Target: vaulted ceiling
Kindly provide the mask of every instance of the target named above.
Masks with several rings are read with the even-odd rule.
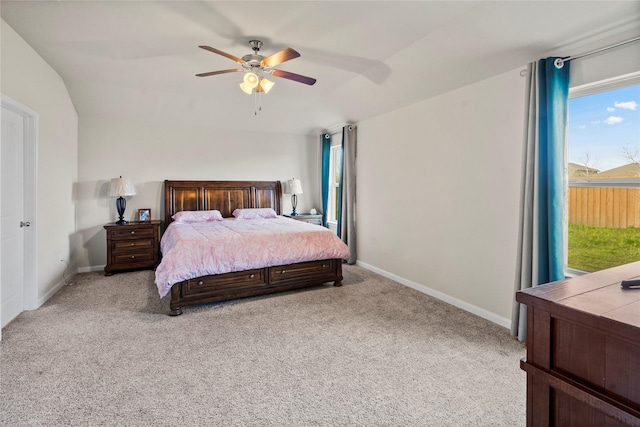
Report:
[[[546,56],[575,54],[640,34],[640,2],[634,1],[317,1],[246,2],[242,1],[1,1],[1,17],[62,76],[80,117],[106,117],[258,131],[312,134],[343,123],[360,121],[507,71]],[[254,116],[255,98],[240,91],[241,72],[198,78],[194,74],[238,67],[235,61],[198,48],[199,44],[211,46],[238,57],[252,53],[248,40],[259,39],[265,44],[259,53],[268,56],[290,46],[302,55],[275,68],[317,78],[313,87],[273,76],[275,87],[261,99],[262,111]]]

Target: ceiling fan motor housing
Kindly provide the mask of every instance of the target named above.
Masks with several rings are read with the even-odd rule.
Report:
[[[248,63],[259,65],[259,64],[265,57],[261,55],[255,54],[248,54],[244,56],[243,55],[242,60]]]
[[[254,51],[256,53],[259,51],[263,44],[261,41],[257,40],[250,40],[249,43],[251,47]]]

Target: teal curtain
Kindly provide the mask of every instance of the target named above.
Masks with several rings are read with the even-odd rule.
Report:
[[[566,191],[565,176],[565,149],[570,62],[566,60],[560,69],[554,65],[555,58],[547,58],[530,64],[527,69],[526,108],[520,211],[520,220],[515,290],[517,291],[555,281],[564,279],[565,248],[563,219],[565,210]],[[514,304],[512,314],[511,333],[521,341],[526,340],[526,306],[516,303],[514,295]]]
[[[330,156],[331,146],[331,134],[325,133],[320,135],[322,167],[322,175],[321,180],[322,184],[321,188],[322,194],[322,205],[323,225],[327,228],[327,215],[329,191]]]
[[[538,199],[540,215],[539,220],[539,247],[538,284],[541,284],[564,279],[565,250],[563,216],[566,198],[565,169],[565,148],[570,61],[565,62],[561,69],[554,65],[555,58],[539,60],[539,97],[540,101],[538,125],[539,131],[539,162],[538,187],[540,191]]]

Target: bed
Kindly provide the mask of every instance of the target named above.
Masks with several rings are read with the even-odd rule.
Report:
[[[175,316],[182,314],[182,309],[190,306],[279,292],[333,282],[333,286],[341,286],[342,277],[342,257],[334,257],[277,265],[255,266],[249,269],[218,274],[197,275],[197,271],[189,278],[173,283],[169,280],[170,288],[157,279],[163,274],[163,262],[170,263],[164,257],[156,271],[156,282],[161,296],[168,290],[170,297],[170,315]],[[281,217],[281,205],[282,189],[280,181],[184,181],[166,180],[164,184],[164,223],[166,227],[165,235],[170,233],[169,228],[175,214],[182,211],[205,211],[218,210],[228,223],[233,223],[233,210],[252,208],[269,208],[274,210],[278,216],[276,221],[287,222],[292,228],[294,223],[320,231],[320,227]],[[195,230],[191,233],[198,234],[200,230]]]

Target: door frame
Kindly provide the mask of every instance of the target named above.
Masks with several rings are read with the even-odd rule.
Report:
[[[1,106],[23,117],[24,171],[24,220],[31,223],[30,232],[24,233],[24,285],[23,302],[25,310],[33,310],[38,308],[38,289],[37,280],[38,274],[37,265],[37,231],[38,227],[37,218],[37,164],[39,121],[39,114],[22,104],[1,93]],[[2,268],[0,260],[0,269]]]

